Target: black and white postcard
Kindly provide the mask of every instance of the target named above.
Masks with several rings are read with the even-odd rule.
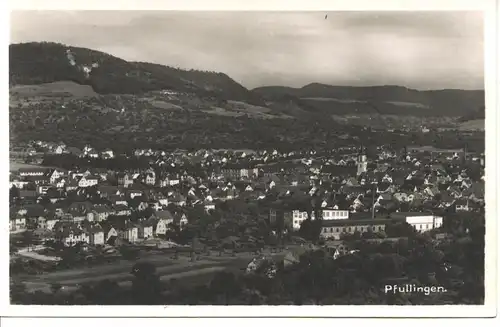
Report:
[[[326,3],[302,6],[260,2],[259,6],[238,4],[162,4],[145,1],[143,7],[105,4],[52,7],[20,7],[10,12],[8,110],[4,122],[5,157],[9,153],[9,192],[4,185],[5,258],[5,316],[250,316],[447,317],[490,316],[495,314],[496,265],[495,60],[495,1],[476,1],[467,7],[440,7],[427,1],[387,7],[356,1],[337,8]]]

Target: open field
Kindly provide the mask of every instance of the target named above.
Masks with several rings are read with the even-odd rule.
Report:
[[[159,279],[164,282],[169,281],[174,279],[179,280],[179,284],[183,286],[194,286],[208,283],[213,277],[215,273],[226,270],[226,267],[211,267],[207,268],[200,268],[200,269],[166,275],[160,277]],[[133,282],[128,280],[124,281],[118,282],[119,286],[124,287],[131,287]]]
[[[233,117],[238,117],[246,115],[253,118],[262,119],[285,118],[289,118],[289,116],[281,113],[275,112],[269,108],[261,106],[252,105],[244,102],[238,101],[229,101],[225,107],[216,106],[212,106],[208,109],[200,110],[203,112],[208,114],[224,116]]]
[[[194,277],[201,274],[210,274],[227,269],[243,269],[256,256],[252,253],[241,253],[234,256],[224,255],[220,257],[215,255],[213,256],[202,256],[196,261],[192,262],[188,256],[181,256],[177,259],[173,259],[168,255],[163,254],[159,255],[146,255],[137,261],[120,261],[92,267],[87,267],[62,271],[58,271],[34,276],[11,276],[12,281],[25,283],[29,292],[50,290],[50,285],[56,283],[71,288],[78,287],[78,285],[89,283],[95,283],[107,279],[126,284],[130,282],[132,268],[137,262],[146,261],[152,263],[156,266],[156,272],[162,281],[174,278]],[[276,258],[283,257],[285,252],[273,253],[267,251],[263,254]]]
[[[204,112],[208,114],[218,115],[222,116],[237,117],[244,115],[244,113],[229,111],[223,108],[217,107],[211,107],[211,110],[201,110]]]
[[[458,130],[463,131],[472,131],[476,130],[483,131],[485,130],[485,120],[483,119],[479,119],[477,120],[473,120],[465,122],[459,125]]]
[[[228,269],[227,267],[221,266],[216,266],[214,267],[202,268],[160,276],[160,280],[164,282],[176,279],[179,286],[193,286],[205,284],[211,281],[215,273]],[[31,292],[40,291],[47,293],[52,293],[51,285],[46,283],[30,282],[25,282],[27,290]],[[63,284],[61,290],[68,293],[75,291],[80,287],[73,284]],[[117,282],[120,287],[128,288],[132,286],[132,282],[129,274],[127,279],[119,280]]]
[[[85,85],[81,85],[71,81],[60,81],[56,82],[34,85],[17,85],[10,88],[11,99],[26,97],[39,97],[40,99],[47,98],[72,97],[72,98],[93,97],[97,96],[97,93],[93,90],[91,86]]]
[[[252,114],[260,113],[264,114],[266,113],[270,113],[270,109],[265,107],[253,105],[244,102],[238,101],[228,101],[228,103],[231,107],[232,110],[241,111],[245,113]]]
[[[12,161],[10,161],[9,170],[12,171],[16,171],[22,168],[51,168],[49,167],[42,166],[40,165],[28,164]]]
[[[316,97],[304,97],[303,100],[320,101],[326,102],[331,101],[329,102],[348,103],[364,103],[364,101],[357,100],[353,99],[342,99],[334,98]]]
[[[161,109],[170,110],[181,110],[184,109],[180,106],[165,101],[157,100],[152,100],[151,103],[154,107]]]

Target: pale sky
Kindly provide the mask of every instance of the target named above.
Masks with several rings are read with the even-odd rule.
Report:
[[[11,14],[11,43],[38,41],[51,41],[103,51],[126,60],[151,62],[188,69],[197,69],[223,72],[248,88],[270,85],[280,85],[298,87],[314,82],[336,85],[398,85],[419,89],[441,89],[446,88],[483,89],[483,20],[480,12],[219,12],[127,11],[17,11]]]

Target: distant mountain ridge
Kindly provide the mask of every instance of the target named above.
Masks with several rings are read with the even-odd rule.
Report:
[[[478,111],[484,110],[484,90],[445,90],[419,91],[400,86],[373,86],[369,87],[335,86],[317,83],[312,83],[300,88],[277,86],[261,87],[249,90],[223,73],[179,69],[162,65],[143,62],[130,62],[99,51],[49,42],[33,43],[13,44],[9,46],[10,61],[9,81],[11,85],[28,85],[67,81],[71,81],[90,86],[99,94],[139,94],[151,91],[167,89],[193,93],[199,96],[215,97],[220,99],[243,101],[251,104],[273,108],[273,110],[292,115],[338,115],[379,114],[429,116],[448,116],[467,117],[472,114],[478,117]],[[74,57],[76,65],[71,65],[67,56],[68,49]],[[81,65],[92,67],[90,73],[81,70]]]
[[[421,91],[393,85],[360,87],[346,86],[335,86],[317,83],[312,83],[300,88],[274,86],[260,87],[252,90],[266,99],[274,101],[286,98],[293,98],[298,99],[311,108],[318,110],[326,110],[331,106],[337,107],[337,112],[346,113],[371,113],[394,114],[419,111],[424,114],[438,115],[462,116],[471,112],[475,112],[482,107],[484,111],[484,90],[457,90],[453,89]]]

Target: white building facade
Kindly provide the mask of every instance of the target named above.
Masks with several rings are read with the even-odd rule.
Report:
[[[342,210],[330,208],[322,208],[322,216],[323,220],[338,220],[349,219],[349,210]],[[294,210],[292,212],[292,226],[294,230],[299,230],[301,223],[309,217],[306,211]],[[314,220],[315,216],[314,210],[311,214],[311,219]]]
[[[412,226],[416,231],[420,232],[424,232],[437,228],[441,227],[443,223],[443,217],[431,215],[423,215],[421,216],[410,216],[406,217],[406,222]]]

